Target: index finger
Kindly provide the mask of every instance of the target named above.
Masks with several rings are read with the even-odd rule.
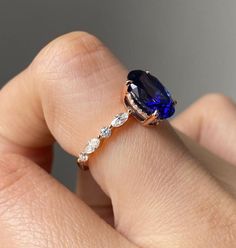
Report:
[[[178,245],[189,244],[199,236],[203,236],[205,241],[210,234],[211,240],[222,230],[218,228],[211,230],[208,211],[192,211],[210,206],[212,214],[223,221],[233,223],[234,219],[230,216],[234,210],[233,200],[200,165],[199,161],[190,154],[168,122],[164,122],[157,128],[144,128],[131,119],[129,123],[112,135],[107,145],[91,158],[91,172],[102,189],[111,197],[115,218],[115,224],[117,229],[131,240],[142,246],[149,244],[159,244],[166,248],[166,239]],[[35,139],[28,135],[31,127],[36,132],[38,127],[41,133],[49,130],[64,149],[74,155],[83,149],[87,140],[98,135],[99,129],[103,126],[109,124],[114,115],[125,110],[122,101],[121,94],[127,71],[99,40],[89,34],[81,33],[74,33],[55,41],[43,50],[34,61],[27,72],[28,79],[25,85],[30,84],[26,91],[31,88],[38,108],[38,115],[46,123],[37,125],[38,118],[31,122],[18,123],[24,131],[28,132],[25,139],[19,136],[17,127],[9,128],[9,119],[4,120],[6,130],[5,134],[11,137],[14,135],[26,144],[35,144]],[[36,117],[32,110],[24,113],[25,117],[29,116]],[[32,96],[27,99],[27,94],[22,94],[22,101],[32,100]],[[16,96],[21,95],[20,91],[12,90]],[[14,109],[18,115],[22,108],[18,107]],[[47,144],[47,140],[42,138],[41,142]],[[14,117],[15,122],[22,121]],[[219,209],[217,203],[221,203]]]

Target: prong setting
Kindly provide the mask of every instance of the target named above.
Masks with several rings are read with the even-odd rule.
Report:
[[[157,110],[153,113],[154,114],[147,116],[149,117],[145,119],[142,123],[144,126],[151,125],[153,125],[157,123],[158,121],[158,116],[159,114]]]
[[[127,80],[126,82],[126,86],[128,86],[134,81],[130,80]]]
[[[143,125],[151,125],[155,124],[158,120],[158,113],[157,111],[155,112],[151,115],[149,115],[146,113],[140,108],[138,106],[134,101],[131,94],[126,92],[125,97],[125,104],[128,109],[132,110],[132,113],[136,119],[140,121]]]

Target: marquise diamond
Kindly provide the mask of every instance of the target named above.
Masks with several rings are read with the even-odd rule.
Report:
[[[129,118],[129,114],[126,112],[118,114],[117,114],[113,120],[112,119],[111,125],[114,127],[119,127],[125,123],[128,119]]]
[[[92,153],[99,147],[100,143],[100,139],[96,138],[92,138],[91,141],[90,139],[86,147],[85,148],[84,153],[88,154]]]

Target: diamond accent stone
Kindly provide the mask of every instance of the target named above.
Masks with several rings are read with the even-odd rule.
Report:
[[[138,110],[138,106],[134,104],[133,103],[133,108],[137,111]]]
[[[137,112],[138,110],[138,113],[142,114],[142,110],[138,108]]]
[[[78,162],[84,162],[88,161],[88,155],[83,153],[80,153],[78,158]]]
[[[112,119],[111,125],[114,127],[119,127],[123,125],[128,119],[129,118],[129,114],[126,112],[118,114],[117,114],[113,120]]]
[[[87,145],[85,148],[84,153],[88,154],[92,153],[99,147],[100,143],[100,139],[98,138],[93,138],[90,140],[89,141]]]
[[[107,138],[111,136],[111,129],[108,127],[104,127],[102,128],[101,128],[100,132],[100,136],[103,138]]]

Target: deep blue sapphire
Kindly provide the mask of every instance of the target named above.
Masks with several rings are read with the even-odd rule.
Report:
[[[127,79],[133,81],[129,85],[127,90],[131,95],[137,105],[144,111],[149,115],[153,113],[157,110],[159,114],[158,119],[165,119],[171,117],[175,111],[174,102],[170,94],[167,89],[163,86],[159,80],[151,74],[141,70],[134,70],[129,72]]]

